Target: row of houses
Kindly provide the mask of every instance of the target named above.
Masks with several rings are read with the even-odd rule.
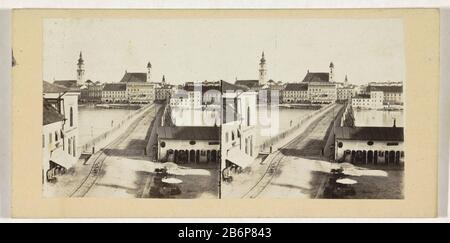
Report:
[[[43,117],[42,140],[43,161],[42,172],[42,183],[45,185],[56,181],[58,176],[65,173],[69,168],[73,167],[76,163],[80,154],[78,150],[78,103],[79,91],[75,89],[71,89],[44,81],[43,84]]]
[[[147,63],[147,72],[130,72],[126,71],[118,83],[102,83],[99,81],[94,82],[90,80],[85,80],[85,70],[84,61],[81,51],[79,57],[77,64],[77,80],[54,80],[53,84],[65,87],[65,88],[73,90],[78,90],[80,94],[79,102],[110,103],[136,103],[140,104],[151,103],[155,101],[164,101],[170,98],[174,86],[166,83],[164,75],[161,82],[152,82],[152,66],[150,62]]]

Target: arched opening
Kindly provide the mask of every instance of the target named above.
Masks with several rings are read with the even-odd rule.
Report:
[[[196,155],[196,154],[195,150],[191,150],[190,153],[189,157],[189,161],[192,163],[195,163]]]
[[[389,163],[391,164],[395,164],[395,151],[390,151],[389,154]]]
[[[179,151],[177,150],[175,150],[174,155],[174,162],[177,163],[178,163],[179,159],[178,161]]]
[[[208,164],[211,160],[211,152],[209,149],[207,152],[207,162]]]
[[[217,151],[216,150],[212,150],[211,156],[211,160],[214,162],[217,162]]]
[[[366,161],[370,164],[373,164],[374,162],[373,153],[374,152],[370,150],[369,152],[368,150],[367,159],[369,161]]]
[[[384,154],[385,160],[385,164],[388,165],[389,165],[389,151],[385,151]]]
[[[400,164],[400,152],[398,151],[396,151],[395,164],[398,165]]]
[[[364,150],[362,153],[362,162],[363,164],[367,164],[367,152]]]
[[[362,164],[362,151],[358,150],[356,153],[356,163],[360,164],[361,162]]]
[[[378,151],[375,151],[374,154],[374,158],[373,162],[376,166],[378,162]]]
[[[351,161],[350,161],[353,165],[355,162],[356,152],[353,150],[351,152]]]

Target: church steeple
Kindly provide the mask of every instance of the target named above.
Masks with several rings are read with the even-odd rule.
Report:
[[[266,63],[265,54],[263,50],[262,55],[262,56],[260,60],[259,69],[259,83],[260,85],[264,85],[266,83],[267,77],[266,78],[267,74]]]
[[[162,84],[165,84],[166,80],[165,79],[165,75],[163,75],[162,80]]]
[[[150,62],[148,62],[147,67],[147,73],[146,80],[147,82],[151,82],[151,72],[152,66]]]
[[[83,85],[85,81],[85,77],[84,76],[85,72],[84,65],[84,61],[82,56],[82,52],[80,51],[79,57],[77,65],[78,69],[77,70],[77,84],[79,85]]]
[[[330,62],[329,69],[330,67],[329,77],[329,81],[332,82],[334,81],[334,63],[332,62]]]

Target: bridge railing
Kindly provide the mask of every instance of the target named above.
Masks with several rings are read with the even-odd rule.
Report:
[[[299,119],[298,123],[293,126],[289,129],[266,140],[261,144],[258,147],[258,151],[265,151],[271,147],[275,144],[284,139],[300,128],[303,124],[310,120],[313,117],[334,105],[334,103],[331,103],[331,104],[324,106],[317,110],[309,114],[300,120]]]
[[[153,105],[148,105],[150,106],[144,106],[135,111],[128,115],[112,128],[109,130],[99,135],[94,138],[89,140],[85,143],[79,146],[78,147],[78,151],[83,151],[83,153],[89,153],[96,152],[96,149],[100,149],[95,146],[109,138],[113,135],[126,124],[128,125],[129,121],[141,115]]]

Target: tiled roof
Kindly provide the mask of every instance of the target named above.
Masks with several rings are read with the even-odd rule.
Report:
[[[158,127],[157,133],[159,138],[164,139],[192,140],[220,140],[220,127],[169,127],[165,126],[163,127]]]
[[[145,73],[132,73],[126,72],[120,82],[126,82],[124,83],[135,82],[147,82],[147,74]]]
[[[401,127],[337,127],[336,130],[336,139],[355,140],[364,140],[385,141],[404,141],[404,129]]]
[[[232,92],[240,90],[243,91],[248,91],[250,89],[249,87],[235,84],[232,84],[225,81],[222,81],[222,92],[224,93],[230,91]]]
[[[402,93],[403,91],[403,86],[368,86],[367,90],[369,91],[367,92],[374,91],[380,91],[387,92],[398,93]]]
[[[259,85],[259,80],[236,80],[235,83],[235,85],[241,86],[245,86],[251,89],[251,88],[258,87]]]
[[[64,120],[64,116],[58,112],[56,108],[55,108],[44,99],[43,102],[43,125],[46,125],[51,124],[57,122],[63,121]]]
[[[43,81],[43,92],[46,93],[63,93],[68,91],[68,88],[65,87],[60,85],[50,83],[46,81]]]
[[[284,90],[287,91],[307,91],[308,89],[308,84],[306,83],[288,83],[285,88]]]
[[[105,85],[103,89],[103,91],[126,91],[126,84],[122,83],[109,83],[105,84]]]
[[[308,72],[304,78],[302,82],[329,82],[329,73],[325,73],[325,72],[318,73]]]
[[[188,91],[194,91],[200,87],[201,87],[202,93],[204,93],[211,90],[216,90],[220,92],[221,87],[220,82],[217,82],[217,84],[209,84],[205,85],[197,84],[195,84],[199,86],[189,85],[185,85],[183,88],[183,90]]]

